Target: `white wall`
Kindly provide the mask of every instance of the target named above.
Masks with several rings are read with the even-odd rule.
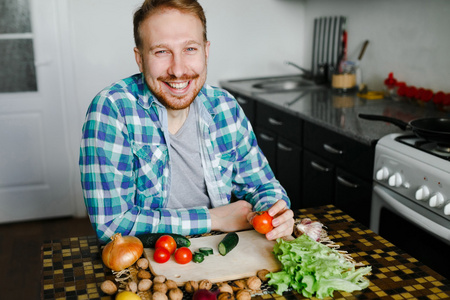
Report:
[[[208,38],[211,42],[210,56],[208,70],[208,84],[217,85],[220,80],[262,76],[283,75],[289,73],[298,73],[296,69],[282,64],[286,60],[291,60],[303,66],[304,52],[303,42],[305,33],[304,28],[305,19],[304,8],[304,1],[294,0],[290,1],[284,0],[200,0],[207,16]]]
[[[429,1],[419,0],[308,0],[306,3],[306,19],[305,62],[310,65],[311,47],[306,46],[312,41],[313,19],[319,16],[327,16],[342,15],[347,17],[348,45],[349,60],[356,60],[363,43],[367,38],[370,42],[361,63],[363,74],[363,79],[369,84],[369,88],[376,89],[382,88],[382,82],[391,71],[397,79],[418,87],[430,88],[436,92],[440,90],[450,93],[450,17],[450,0],[435,0]]]

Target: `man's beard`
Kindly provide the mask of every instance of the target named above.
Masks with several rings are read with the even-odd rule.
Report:
[[[147,84],[154,95],[159,101],[163,105],[167,108],[173,110],[179,110],[187,108],[194,101],[201,89],[204,83],[206,78],[204,78],[202,84],[194,87],[192,91],[185,95],[181,95],[179,96],[170,94],[166,92],[163,92],[163,89],[159,88],[155,91],[147,82]],[[158,82],[162,84],[166,84],[166,82],[181,81],[189,81],[189,85],[196,83],[192,81],[200,78],[200,74],[195,74],[193,75],[185,75],[181,77],[176,77],[172,75],[158,77]]]

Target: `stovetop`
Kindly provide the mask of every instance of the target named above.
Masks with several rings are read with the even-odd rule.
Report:
[[[414,135],[400,135],[394,139],[399,142],[410,146],[414,148],[443,159],[446,160],[450,160],[450,145],[444,145],[433,142],[430,142],[422,138],[420,138]]]

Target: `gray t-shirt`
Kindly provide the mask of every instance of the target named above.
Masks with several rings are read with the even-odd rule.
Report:
[[[171,180],[171,189],[167,208],[184,208],[202,206],[211,207],[210,200],[206,188],[199,147],[200,147],[197,126],[197,116],[196,105],[191,104],[188,116],[185,122],[175,135],[170,134],[170,148],[171,146],[170,158],[172,171]]]

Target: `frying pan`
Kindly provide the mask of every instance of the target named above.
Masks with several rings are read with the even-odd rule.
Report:
[[[434,117],[422,118],[415,119],[407,123],[399,119],[394,118],[380,115],[359,114],[358,116],[363,119],[379,121],[385,121],[393,124],[397,126],[403,130],[407,130],[411,129],[415,135],[426,140],[430,142],[435,142],[441,144],[450,145],[450,118],[438,118]]]

